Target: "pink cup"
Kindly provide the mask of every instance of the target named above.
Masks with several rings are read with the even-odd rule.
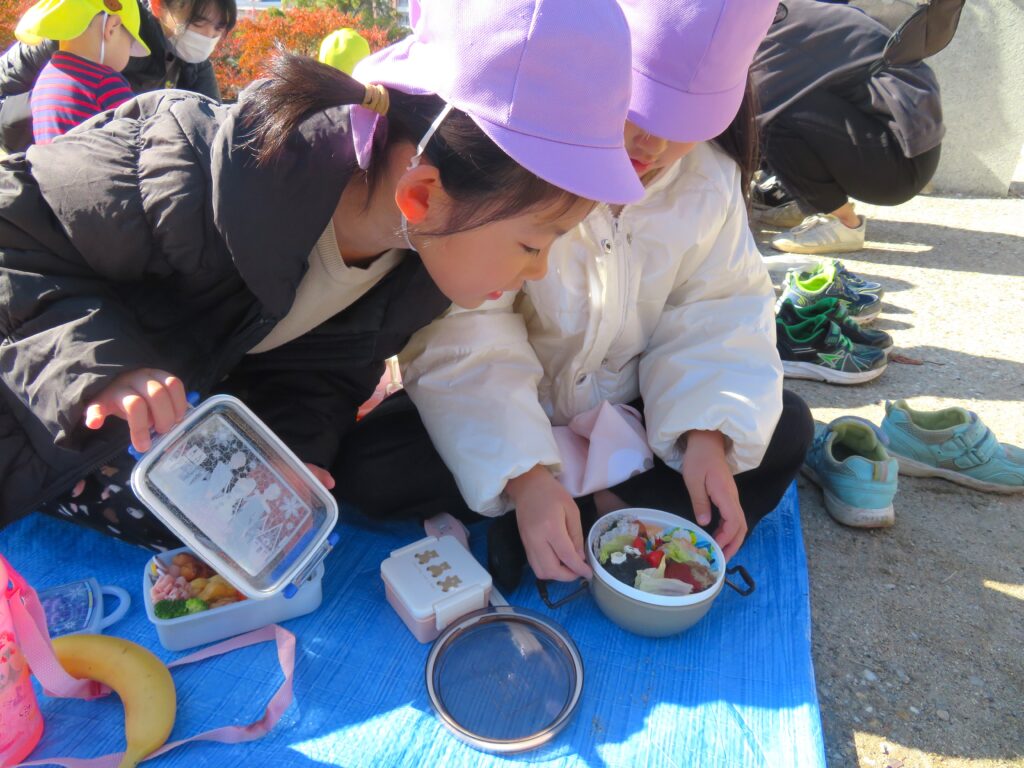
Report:
[[[9,601],[21,599],[14,586],[22,581],[20,575],[0,556],[0,650],[0,766],[7,766],[19,763],[32,751],[42,736],[43,720],[33,688],[28,664],[17,643]]]

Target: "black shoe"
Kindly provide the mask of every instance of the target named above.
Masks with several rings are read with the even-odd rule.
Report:
[[[496,588],[503,593],[509,593],[517,588],[521,580],[523,570],[527,563],[527,558],[518,527],[515,512],[512,511],[495,519],[489,528],[487,534],[488,550],[487,554],[488,568]]]

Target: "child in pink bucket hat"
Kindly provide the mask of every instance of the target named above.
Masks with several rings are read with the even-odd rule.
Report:
[[[595,514],[623,506],[665,509],[705,525],[731,558],[749,529],[775,506],[798,471],[811,436],[809,411],[799,399],[782,393],[782,368],[775,347],[772,285],[748,228],[743,175],[751,172],[754,141],[746,70],[775,12],[776,0],[621,0],[632,35],[633,88],[624,136],[634,169],[646,187],[642,200],[623,206],[598,206],[582,223],[553,244],[549,275],[474,312],[453,312],[416,335],[401,357],[410,405],[404,445],[396,450],[395,466],[417,466],[424,483],[416,500],[406,485],[403,502],[425,515],[445,508],[499,517],[489,533],[489,565],[499,587],[513,587],[527,559],[538,578],[567,580],[591,575],[582,546]],[[379,417],[372,413],[357,427],[366,437],[351,443],[371,452],[375,418],[395,432],[401,401],[393,397]],[[371,512],[393,514],[385,498],[359,500]],[[636,450],[637,433],[648,450]],[[585,462],[605,456],[600,467]]]

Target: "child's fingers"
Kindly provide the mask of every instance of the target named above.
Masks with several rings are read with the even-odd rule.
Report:
[[[592,575],[592,570],[581,555],[582,546],[578,547],[569,535],[555,537],[549,544],[560,562],[570,573],[569,579],[559,579],[563,580],[570,580],[577,577],[589,579]]]
[[[92,403],[86,408],[85,421],[87,428],[95,430],[100,429],[104,424],[108,411],[99,403]]]
[[[158,434],[162,434],[170,430],[178,420],[176,413],[177,409],[170,391],[161,381],[154,379],[148,379],[143,385],[152,425]],[[182,398],[184,393],[182,388]]]
[[[170,395],[175,415],[174,424],[183,419],[188,409],[189,404],[187,398],[186,389],[183,382],[177,377],[172,375],[164,378],[162,383]]]
[[[143,453],[149,450],[151,446],[150,428],[151,424],[150,411],[145,399],[135,392],[120,398],[125,420],[128,422],[132,446],[138,451]]]
[[[699,525],[706,526],[711,522],[711,503],[705,487],[703,477],[692,479],[684,472],[683,479],[688,491],[696,520]]]
[[[335,485],[335,481],[330,473],[326,470],[316,465],[310,463],[306,463],[306,467],[310,470],[316,479],[328,489],[332,489]]]

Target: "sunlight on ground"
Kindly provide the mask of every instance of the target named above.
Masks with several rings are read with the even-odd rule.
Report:
[[[857,731],[854,735],[859,765],[863,768],[944,768],[952,759],[959,766],[974,768],[1007,768],[1011,764],[1002,759],[977,758],[973,759],[960,756],[943,756],[904,746],[896,742],[884,739],[875,734]]]
[[[1024,585],[1003,583],[987,579],[983,581],[983,585],[988,588],[1008,596],[1024,601]]]
[[[933,250],[933,246],[925,244],[915,243],[886,243],[868,240],[865,243],[865,250],[869,250],[904,253],[925,253]]]

